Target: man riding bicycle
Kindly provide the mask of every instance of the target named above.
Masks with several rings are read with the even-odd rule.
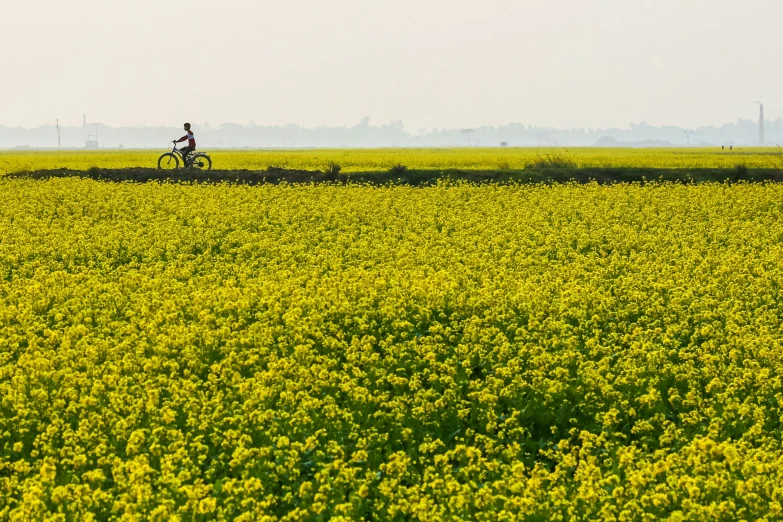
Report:
[[[174,140],[173,143],[179,143],[188,140],[188,145],[179,149],[186,166],[187,164],[187,156],[192,152],[196,151],[196,144],[194,135],[191,129],[191,123],[184,123],[184,129],[187,134],[178,140]]]
[[[180,139],[171,141],[174,145],[171,151],[166,153],[162,154],[158,160],[158,168],[168,170],[178,169],[182,163],[183,168],[194,168],[202,170],[212,170],[212,161],[208,154],[201,152],[196,152],[196,144],[194,134],[189,123],[185,123],[184,128],[187,134]],[[177,144],[188,140],[188,145],[178,149]]]

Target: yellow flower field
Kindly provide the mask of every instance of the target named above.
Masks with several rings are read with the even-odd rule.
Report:
[[[229,170],[236,169],[263,170],[270,166],[293,169],[322,170],[331,162],[339,164],[344,172],[362,172],[383,171],[399,164],[415,169],[459,169],[476,170],[521,169],[551,155],[566,158],[580,167],[719,168],[733,168],[740,164],[752,168],[783,168],[783,152],[777,147],[759,148],[754,147],[729,150],[698,148],[644,149],[621,148],[617,149],[585,148],[464,148],[442,149],[358,149],[298,150],[207,150],[213,160],[215,169]],[[158,157],[167,150],[47,151],[7,151],[0,151],[0,174],[45,169],[69,168],[75,170],[86,170],[93,167],[106,168],[156,167]]]
[[[783,185],[518,185],[441,184],[430,188],[310,185],[245,187],[224,185],[112,184],[73,179],[37,181],[5,179],[0,188],[0,520],[183,520],[597,520],[771,520],[783,517],[783,410]]]

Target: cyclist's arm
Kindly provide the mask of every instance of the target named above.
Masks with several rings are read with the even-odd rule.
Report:
[[[188,140],[188,135],[184,136],[178,140],[175,141],[175,143],[178,143],[183,142]]]

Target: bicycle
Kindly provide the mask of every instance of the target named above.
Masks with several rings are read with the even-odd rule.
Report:
[[[190,154],[185,159],[175,143],[171,152],[161,155],[158,161],[158,169],[163,170],[171,170],[178,169],[181,161],[185,168],[197,168],[203,170],[212,170],[212,160],[205,152],[194,152]]]

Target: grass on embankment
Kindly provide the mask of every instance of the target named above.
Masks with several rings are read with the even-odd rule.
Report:
[[[747,182],[783,181],[783,169],[750,169],[746,167],[705,169],[613,168],[529,168],[522,170],[463,170],[459,169],[425,170],[404,169],[381,172],[356,172],[346,173],[270,168],[266,170],[222,170],[202,171],[190,169],[181,169],[177,171],[138,168],[120,169],[107,169],[93,168],[86,171],[65,169],[47,170],[9,174],[8,178],[28,178],[39,179],[75,177],[117,182],[192,182],[249,184],[308,183],[358,183],[378,185],[396,184],[418,186],[435,184],[440,180],[458,181],[462,180],[475,183],[560,183],[569,182],[586,183],[595,181],[599,183],[656,182],[664,181],[689,183],[712,182]]]

